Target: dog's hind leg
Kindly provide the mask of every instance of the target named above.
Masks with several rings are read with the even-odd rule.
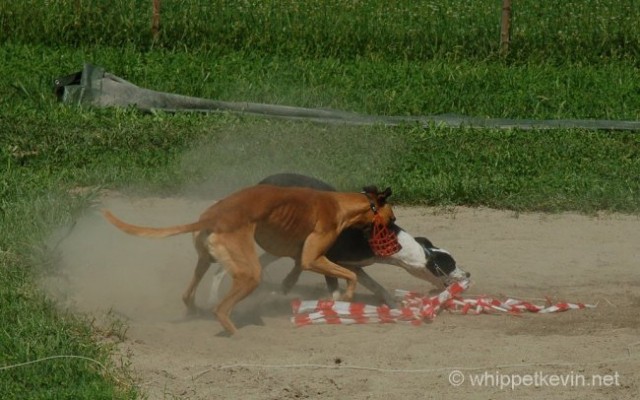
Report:
[[[220,287],[224,278],[227,274],[226,270],[221,264],[214,275],[212,280],[211,289],[209,297],[209,303],[213,304],[218,301],[220,291]],[[268,265],[281,258],[265,252],[260,256],[259,261],[263,271]]]
[[[184,293],[182,297],[184,303],[187,307],[189,314],[197,314],[197,308],[195,305],[195,296],[196,290],[202,278],[209,268],[210,266],[210,260],[207,254],[207,257],[199,257],[192,279],[189,285]]]
[[[212,280],[210,293],[209,296],[209,303],[212,304],[216,303],[218,300],[221,285],[224,278],[227,274],[225,268],[220,264],[215,272]]]
[[[255,290],[261,279],[261,268],[253,241],[253,229],[245,229],[242,231],[215,235],[211,235],[209,242],[211,250],[215,258],[219,260],[232,278],[232,284],[230,289],[213,311],[221,325],[231,334],[235,333],[237,329],[230,318],[231,311],[236,304]]]
[[[209,303],[212,304],[216,303],[218,301],[220,292],[220,287],[224,278],[227,274],[225,269],[221,264],[218,269],[215,273],[212,280],[211,289],[209,297]],[[272,263],[281,258],[265,252],[260,256],[259,261],[263,272],[266,267]]]
[[[200,232],[194,233],[194,243],[198,256],[197,264],[191,281],[182,297],[183,301],[187,308],[189,314],[193,314],[197,313],[197,308],[195,305],[195,294],[198,286],[202,278],[209,268],[212,261],[216,261],[210,255],[205,242],[206,242],[208,233],[203,231]]]

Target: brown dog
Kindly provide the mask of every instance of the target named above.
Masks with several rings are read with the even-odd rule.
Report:
[[[162,238],[184,233],[193,232],[198,261],[193,277],[183,296],[183,301],[191,312],[195,311],[195,294],[198,284],[212,262],[220,261],[233,281],[231,289],[215,308],[214,313],[224,328],[230,333],[238,331],[229,317],[234,305],[251,293],[260,284],[261,268],[255,248],[254,241],[267,252],[279,257],[291,257],[299,263],[303,269],[347,280],[347,287],[342,299],[351,300],[358,282],[355,273],[328,260],[324,255],[344,228],[351,227],[365,228],[371,225],[375,217],[387,224],[395,220],[391,206],[386,203],[391,193],[390,187],[380,193],[375,186],[366,187],[362,193],[345,193],[321,191],[305,188],[287,188],[268,185],[257,185],[239,191],[212,205],[202,214],[197,222],[162,228],[154,228],[131,225],[117,218],[109,210],[102,210],[106,219],[121,230],[132,235],[156,238]]]

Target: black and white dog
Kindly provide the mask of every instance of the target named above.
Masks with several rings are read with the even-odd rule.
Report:
[[[388,257],[376,257],[368,244],[368,234],[361,229],[349,228],[343,231],[326,254],[331,261],[352,270],[357,274],[358,282],[374,293],[389,306],[396,306],[396,300],[388,291],[366,273],[362,267],[377,263],[394,265],[402,268],[415,277],[428,281],[440,289],[456,281],[469,277],[470,274],[459,268],[450,253],[443,249],[437,248],[425,237],[414,237],[395,224],[389,226],[397,235],[398,241],[402,247],[400,251]],[[331,185],[317,179],[303,175],[291,173],[282,173],[269,176],[258,183],[287,187],[307,187],[319,190],[336,191]],[[283,281],[282,287],[285,294],[296,284],[302,271],[299,265],[296,265]],[[221,282],[225,275],[225,269],[220,266],[213,279],[210,301],[215,301]],[[339,294],[337,278],[325,276],[327,286],[335,299]],[[263,268],[279,258],[265,252],[260,258],[260,262]]]

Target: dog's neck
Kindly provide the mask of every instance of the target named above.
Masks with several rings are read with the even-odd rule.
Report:
[[[330,194],[348,201],[338,201],[339,212],[342,216],[341,221],[340,231],[348,227],[363,228],[370,226],[372,223],[374,214],[371,201],[366,195],[359,193],[340,193],[336,192]]]

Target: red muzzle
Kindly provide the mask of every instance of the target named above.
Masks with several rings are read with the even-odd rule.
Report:
[[[388,257],[398,252],[402,247],[399,243],[396,233],[389,229],[382,216],[376,213],[374,216],[372,230],[369,242],[370,247],[375,255],[379,257]]]

